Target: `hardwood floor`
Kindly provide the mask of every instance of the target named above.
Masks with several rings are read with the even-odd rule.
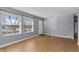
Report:
[[[24,41],[11,45],[4,48],[1,48],[0,51],[7,52],[75,52],[79,51],[79,49],[76,43],[77,42],[71,39],[64,38],[52,36],[43,35],[45,36],[40,36],[34,37],[30,39]]]

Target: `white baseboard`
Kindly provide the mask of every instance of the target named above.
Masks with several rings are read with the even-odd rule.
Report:
[[[77,45],[79,49],[79,42],[77,42]]]
[[[67,36],[57,35],[49,34],[43,33],[46,35],[54,36],[66,38],[74,39],[74,37]]]
[[[0,48],[2,48],[13,44],[26,40],[32,38],[36,36],[39,36],[37,35],[33,35],[33,36],[25,38],[18,40],[5,44],[0,46]]]

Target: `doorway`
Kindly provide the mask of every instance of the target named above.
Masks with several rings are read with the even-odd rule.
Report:
[[[43,29],[43,21],[41,20],[39,20],[39,34],[40,36],[43,32],[42,33]]]
[[[77,43],[78,35],[78,16],[76,15],[74,15],[74,39]]]

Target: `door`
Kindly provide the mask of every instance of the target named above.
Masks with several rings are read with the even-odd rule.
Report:
[[[77,42],[78,37],[77,39],[78,35],[78,16],[76,14],[74,17],[74,38]]]
[[[43,24],[42,20],[39,20],[39,34],[43,34]]]

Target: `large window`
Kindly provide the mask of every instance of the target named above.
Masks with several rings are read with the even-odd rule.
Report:
[[[1,35],[11,35],[20,33],[20,28],[21,22],[21,18],[17,15],[6,13],[1,13],[1,25],[2,23],[1,30]]]
[[[33,32],[34,29],[33,28],[34,25],[33,20],[32,18],[27,17],[19,15],[6,12],[1,11],[0,14],[0,36],[2,36],[13,35],[22,33]]]
[[[23,28],[24,26],[24,32],[33,32],[34,28],[32,27],[34,26],[33,19],[32,18],[24,17],[24,21],[23,26],[24,24]]]

